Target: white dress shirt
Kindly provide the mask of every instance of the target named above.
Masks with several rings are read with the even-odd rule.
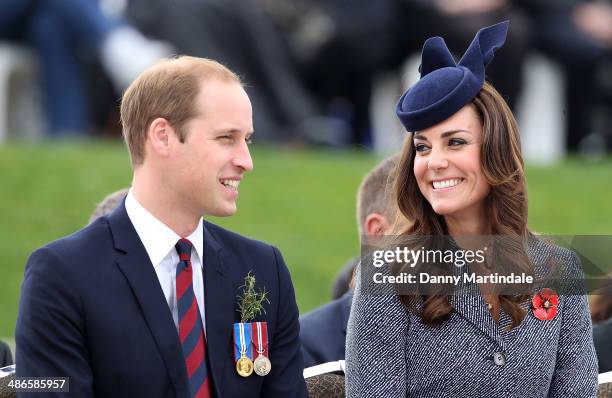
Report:
[[[126,211],[148,255],[156,273],[170,310],[175,324],[178,330],[178,310],[176,296],[176,269],[179,262],[179,257],[175,245],[181,237],[152,215],[138,202],[130,189],[125,201]],[[201,218],[197,227],[187,238],[194,245],[191,254],[191,260],[193,272],[193,289],[201,316],[204,330],[205,330],[204,292],[202,267],[203,261],[203,222]]]

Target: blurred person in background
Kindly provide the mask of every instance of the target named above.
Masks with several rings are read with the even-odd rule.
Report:
[[[607,320],[612,317],[612,296],[608,294],[599,294],[591,296],[590,305],[591,316],[593,324],[601,323]]]
[[[318,0],[256,0],[259,5],[271,17],[291,56],[292,61],[310,90],[317,98],[325,113],[343,120],[351,126],[351,144],[367,147],[371,145],[370,106],[373,80],[382,71],[396,69],[408,54],[397,52],[400,19],[397,14],[394,0],[361,1],[343,0],[324,1]]]
[[[107,195],[96,207],[91,215],[89,219],[88,224],[90,224],[100,217],[110,214],[116,207],[122,203],[129,191],[129,188],[125,188]]]
[[[5,343],[1,341],[0,342],[0,368],[3,367],[8,366],[13,364],[13,361],[11,352],[9,346]]]
[[[598,151],[612,144],[612,120],[610,116],[612,109],[612,82],[611,78],[612,44],[612,2],[608,0],[517,0],[530,14],[534,22],[534,45],[562,66],[565,72],[566,94],[566,143],[569,150],[574,152],[580,150],[585,152]]]
[[[369,236],[385,236],[398,221],[400,216],[395,205],[390,199],[393,174],[398,160],[398,155],[393,155],[386,158],[371,170],[362,180],[358,189],[356,197],[357,226],[360,240],[365,240]],[[360,256],[356,256],[347,262],[338,273],[333,281],[331,295],[332,301],[340,298],[351,289],[354,270],[360,260]]]
[[[593,338],[598,360],[599,373],[603,373],[612,371],[612,317],[606,320],[593,326]]]
[[[347,145],[350,141],[348,125],[340,119],[323,115],[316,100],[306,88],[290,59],[288,51],[275,30],[271,19],[258,5],[256,0],[129,0],[125,15],[147,35],[172,43],[181,54],[210,58],[218,60],[237,72],[244,80],[255,110],[254,125],[259,142],[270,142],[296,145],[308,144],[338,147]]]
[[[343,360],[345,356],[345,343],[347,323],[349,317],[352,298],[352,281],[354,268],[359,261],[359,256],[345,265],[341,271],[334,286],[334,300],[300,317],[300,336],[305,368],[332,361]],[[360,237],[366,245],[368,237],[379,237],[390,233],[397,220],[398,212],[390,197],[390,189],[393,185],[393,177],[398,159],[397,154],[383,160],[365,176],[360,185],[357,194],[357,223]]]
[[[85,59],[92,55],[99,60],[120,93],[141,71],[159,59],[169,54],[170,48],[164,44],[150,41],[126,22],[112,19],[103,14],[96,0],[1,0],[0,5],[0,39],[27,43],[36,50],[41,68],[42,93],[44,97],[50,136],[70,136],[87,134],[91,129],[91,123],[89,103],[93,93],[87,91],[87,83],[84,69]]]
[[[599,373],[612,371],[612,296],[608,293],[591,296],[590,306],[593,325],[593,339],[598,359]]]

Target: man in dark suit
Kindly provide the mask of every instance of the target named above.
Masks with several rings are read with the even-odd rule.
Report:
[[[354,268],[359,263],[358,258],[346,264],[340,272],[334,285],[334,295],[340,295],[332,301],[300,317],[300,336],[305,367],[309,367],[328,362],[345,359],[345,343],[347,326],[352,300],[352,277]],[[393,173],[399,157],[395,155],[385,159],[365,176],[358,190],[357,197],[357,222],[360,236],[365,239],[369,236],[380,236],[391,233],[397,216],[397,208],[392,198]]]
[[[248,146],[253,129],[251,103],[238,77],[219,63],[201,58],[183,57],[163,61],[143,73],[125,92],[121,106],[121,118],[134,172],[132,187],[123,202],[109,215],[99,218],[81,230],[33,252],[26,266],[16,331],[17,377],[69,377],[70,397],[307,397],[302,372],[304,362],[300,353],[298,311],[288,270],[277,248],[238,235],[202,220],[202,215],[229,216],[235,213],[239,182],[253,167]],[[237,374],[232,324],[240,321],[238,298],[248,273],[255,277],[255,291],[267,290],[268,300],[252,321],[267,321],[268,352],[272,370],[266,376]]]

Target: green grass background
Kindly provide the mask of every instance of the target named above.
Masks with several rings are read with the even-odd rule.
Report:
[[[232,218],[211,220],[245,235],[269,242],[280,248],[291,271],[301,313],[329,301],[331,283],[336,272],[351,257],[358,253],[359,247],[355,217],[355,192],[363,175],[381,159],[370,154],[350,151],[292,151],[276,148],[254,148],[253,155],[256,169],[241,182],[238,214]],[[10,340],[14,332],[20,287],[26,258],[35,248],[74,231],[83,226],[97,203],[107,194],[130,184],[131,171],[125,147],[119,142],[83,142],[75,144],[61,143],[38,145],[12,143],[0,147],[0,336]],[[612,158],[595,164],[579,159],[569,159],[554,167],[528,167],[528,185],[531,228],[540,232],[562,234],[610,234],[612,230]]]

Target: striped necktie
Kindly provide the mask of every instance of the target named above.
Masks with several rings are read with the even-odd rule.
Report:
[[[191,397],[204,398],[211,398],[211,391],[209,373],[206,357],[206,344],[201,316],[198,307],[193,288],[193,274],[191,260],[192,243],[186,239],[180,239],[175,246],[179,257],[179,261],[176,272],[176,289],[179,323],[179,335],[188,376]]]

